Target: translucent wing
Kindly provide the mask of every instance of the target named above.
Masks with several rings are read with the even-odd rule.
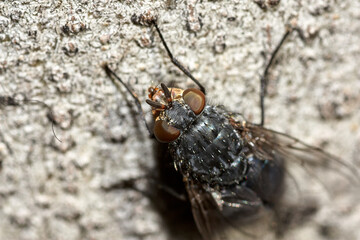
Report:
[[[358,173],[356,169],[342,160],[315,147],[310,146],[293,137],[255,125],[245,122],[236,122],[231,120],[233,125],[240,133],[243,139],[248,162],[258,162],[262,165],[250,166],[247,174],[248,178],[252,174],[259,176],[254,182],[245,182],[235,186],[231,186],[211,188],[210,186],[195,182],[185,176],[185,184],[191,204],[194,218],[198,228],[204,239],[209,240],[262,239],[265,234],[272,234],[282,228],[281,224],[274,229],[274,214],[267,206],[274,206],[276,217],[287,211],[287,206],[283,205],[282,196],[297,200],[295,204],[304,201],[302,193],[307,192],[318,194],[317,190],[308,190],[315,187],[325,187],[327,191],[331,193],[331,188],[336,179],[335,175],[344,179],[351,184],[360,182]],[[288,174],[284,186],[287,190],[283,192],[277,190],[276,186],[282,178],[283,170]],[[291,191],[296,191],[297,197],[291,193]],[[260,173],[251,173],[254,169]],[[287,200],[287,204],[294,204]],[[280,212],[275,208],[280,207]]]
[[[261,235],[259,229],[255,230],[255,226],[261,226],[262,230],[264,230],[263,224],[259,225],[258,219],[262,219],[265,220],[265,211],[261,199],[251,190],[245,187],[235,186],[233,188],[219,189],[213,189],[194,182],[186,178],[185,184],[191,204],[194,218],[198,228],[203,238],[207,240],[222,240],[245,239],[252,239],[252,240]],[[256,221],[256,225],[252,223]]]
[[[188,180],[185,180],[185,184],[188,194],[192,208],[194,219],[199,230],[201,234],[204,239],[215,240],[224,240],[221,233],[222,223],[221,216],[219,212],[218,206],[213,198],[210,193],[203,189],[201,185],[196,184],[192,181]]]
[[[300,182],[304,182],[304,180],[316,180],[310,183],[319,182],[329,193],[332,193],[334,183],[341,178],[351,185],[355,185],[359,186],[360,182],[360,176],[356,167],[335,156],[325,152],[319,148],[313,147],[295,138],[288,135],[245,122],[233,122],[233,125],[238,129],[246,144],[250,153],[260,159],[275,161],[278,159],[284,160],[287,173],[291,173],[291,177],[295,179],[294,184],[302,191]],[[304,187],[310,189],[309,182],[306,182]],[[293,168],[297,170],[294,171],[290,170]]]

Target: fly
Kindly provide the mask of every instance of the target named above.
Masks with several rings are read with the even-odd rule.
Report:
[[[322,183],[325,179],[315,170],[325,167],[348,179],[359,180],[357,170],[344,163],[341,159],[327,153],[318,148],[310,146],[295,138],[263,127],[265,115],[264,106],[268,72],[281,46],[292,31],[297,31],[302,38],[301,30],[294,28],[288,29],[273,53],[265,69],[261,82],[261,92],[260,96],[261,118],[260,124],[254,124],[247,121],[239,114],[232,113],[220,106],[213,106],[207,103],[205,88],[183,65],[174,58],[155,20],[146,18],[146,25],[154,26],[170,59],[180,70],[197,84],[198,88],[183,89],[179,88],[170,88],[163,83],[158,87],[149,87],[149,97],[146,101],[152,108],[152,112],[154,119],[154,127],[150,128],[145,119],[141,104],[135,93],[105,64],[104,69],[109,77],[120,82],[132,96],[150,133],[160,142],[168,144],[168,149],[174,163],[175,169],[181,173],[196,224],[204,240],[240,239],[232,232],[242,233],[242,237],[249,235],[256,237],[258,230],[249,230],[254,221],[264,218],[267,213],[268,206],[276,206],[290,183],[292,190],[300,188],[295,180],[286,182],[293,177],[288,173],[288,167],[294,164],[301,167],[307,175],[317,179]],[[235,231],[228,230],[235,228]]]

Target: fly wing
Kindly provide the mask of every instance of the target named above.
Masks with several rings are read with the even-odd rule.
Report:
[[[223,224],[217,203],[216,202],[210,193],[205,190],[201,185],[197,184],[190,180],[185,180],[185,184],[188,194],[192,208],[193,216],[200,233],[204,239],[213,240],[225,240],[221,233],[221,229],[224,227]]]
[[[275,215],[285,213],[290,205],[300,203],[304,200],[302,195],[295,196],[291,191],[301,194],[314,186],[316,181],[330,193],[332,182],[327,179],[333,180],[334,174],[346,179],[351,183],[355,181],[360,182],[357,170],[342,160],[315,147],[308,145],[293,137],[255,125],[249,123],[231,122],[241,135],[244,142],[244,150],[247,155],[248,161],[253,163],[261,162],[263,167],[254,167],[253,169],[261,171],[261,174],[254,174],[260,176],[255,183],[241,184],[224,188],[213,188],[193,181],[185,177],[185,184],[191,204],[194,218],[200,232],[205,240],[263,239],[264,234],[274,234],[274,225],[271,225],[274,213],[263,205],[264,201],[281,208]],[[284,169],[289,177],[285,181],[285,192],[268,190],[276,188],[277,178],[281,176],[281,171],[274,171],[278,169]],[[280,194],[291,199],[296,199],[296,203],[287,200],[287,206],[275,202],[275,198],[280,198]],[[275,228],[282,228],[281,223]],[[318,194],[317,189],[311,193]],[[306,175],[298,175],[299,171]],[[291,170],[295,166],[296,171]],[[331,171],[322,171],[326,169]],[[276,193],[271,195],[272,191]]]
[[[194,218],[198,228],[204,240],[224,240],[251,239],[253,240],[260,236],[260,233],[259,228],[255,229],[256,226],[261,226],[262,230],[264,229],[264,225],[260,223],[259,219],[264,220],[264,209],[260,198],[250,189],[239,186],[235,186],[232,188],[220,189],[216,190],[211,188],[205,187],[192,181],[187,179],[185,180],[185,184],[191,204]]]
[[[264,159],[276,161],[278,159],[282,159],[285,164],[287,173],[290,173],[290,177],[293,178],[296,188],[301,188],[300,184],[299,178],[304,178],[314,180],[311,184],[318,182],[331,194],[335,179],[341,178],[350,184],[359,186],[360,180],[360,175],[355,167],[341,159],[335,156],[325,152],[319,148],[311,146],[291,136],[248,123],[233,123],[237,128],[242,136],[250,153],[260,159]],[[295,171],[291,171],[289,166],[294,166]],[[297,176],[300,171],[301,176]],[[310,183],[306,182],[305,185]]]

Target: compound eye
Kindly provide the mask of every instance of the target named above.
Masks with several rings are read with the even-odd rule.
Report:
[[[203,92],[197,89],[192,88],[185,90],[183,93],[183,98],[185,102],[191,109],[196,115],[200,114],[204,108],[205,104],[205,96]]]
[[[171,142],[175,140],[179,137],[180,133],[180,130],[168,124],[166,121],[162,120],[158,120],[155,122],[154,129],[154,134],[156,138],[159,142],[167,143]]]

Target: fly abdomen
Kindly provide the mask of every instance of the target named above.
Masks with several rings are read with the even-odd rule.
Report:
[[[265,202],[271,203],[275,202],[280,195],[283,189],[284,171],[284,166],[283,159],[277,158],[271,161],[267,160],[261,160],[254,156],[248,156],[247,159],[248,167],[248,171],[246,175],[247,180],[242,183],[247,187],[251,189]]]

